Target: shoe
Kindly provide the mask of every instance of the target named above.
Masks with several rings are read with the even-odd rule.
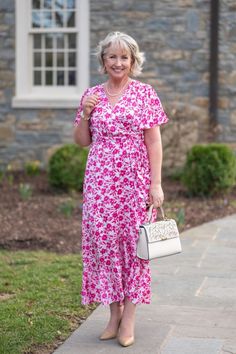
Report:
[[[124,347],[127,347],[132,345],[133,343],[134,345],[134,336],[130,337],[120,337],[119,335],[118,340],[119,344]]]
[[[101,335],[99,339],[102,340],[107,340],[116,338],[118,331],[113,332],[106,330],[101,334]]]
[[[120,320],[116,331],[110,331],[105,329],[103,333],[101,334],[100,339],[101,340],[107,340],[116,338],[119,330]]]
[[[118,324],[117,330],[115,331],[110,331],[106,329],[104,331],[99,338],[101,340],[107,340],[116,338],[119,330],[120,322],[121,324],[121,318]]]

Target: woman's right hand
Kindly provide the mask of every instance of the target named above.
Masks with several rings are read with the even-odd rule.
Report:
[[[84,99],[83,106],[83,111],[84,115],[89,117],[92,111],[95,107],[99,100],[99,96],[96,94],[88,96]]]

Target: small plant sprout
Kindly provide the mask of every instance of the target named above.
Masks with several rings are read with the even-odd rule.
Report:
[[[67,217],[71,217],[76,205],[75,206],[75,201],[71,199],[68,200],[62,203],[59,207],[59,211]]]
[[[24,184],[25,183],[20,183],[19,188],[19,192],[22,199],[25,200],[29,199],[32,195],[32,189],[31,185],[26,183]]]
[[[185,212],[184,208],[180,208],[177,213],[176,216],[177,220],[176,220],[178,225],[181,226],[185,224]]]
[[[13,185],[14,179],[14,177],[12,173],[11,174],[12,169],[12,165],[10,164],[8,164],[7,167],[7,171],[6,178],[9,184],[9,185]]]

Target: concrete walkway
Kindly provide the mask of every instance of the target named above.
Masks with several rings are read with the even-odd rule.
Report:
[[[100,305],[84,323],[53,353],[58,354],[95,354],[99,353],[110,354],[122,353],[145,354],[232,354],[236,354],[236,215],[204,224],[181,234],[183,251],[181,254],[152,261],[152,284],[153,296],[151,305],[142,305],[137,308],[135,344],[127,348],[123,348],[114,340],[103,342],[98,339],[100,333],[105,326],[108,319],[108,308]]]

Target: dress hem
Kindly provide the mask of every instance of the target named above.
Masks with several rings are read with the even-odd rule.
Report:
[[[123,305],[124,303],[124,298],[123,298],[119,300],[103,301],[99,299],[90,300],[84,301],[82,299],[82,305],[87,305],[97,303],[104,305],[102,306],[107,306],[113,303],[114,302],[119,302],[120,305]],[[138,301],[137,299],[133,299],[128,296],[124,296],[127,298],[134,304],[137,305],[146,304],[150,304],[151,302],[150,300],[144,301]]]

